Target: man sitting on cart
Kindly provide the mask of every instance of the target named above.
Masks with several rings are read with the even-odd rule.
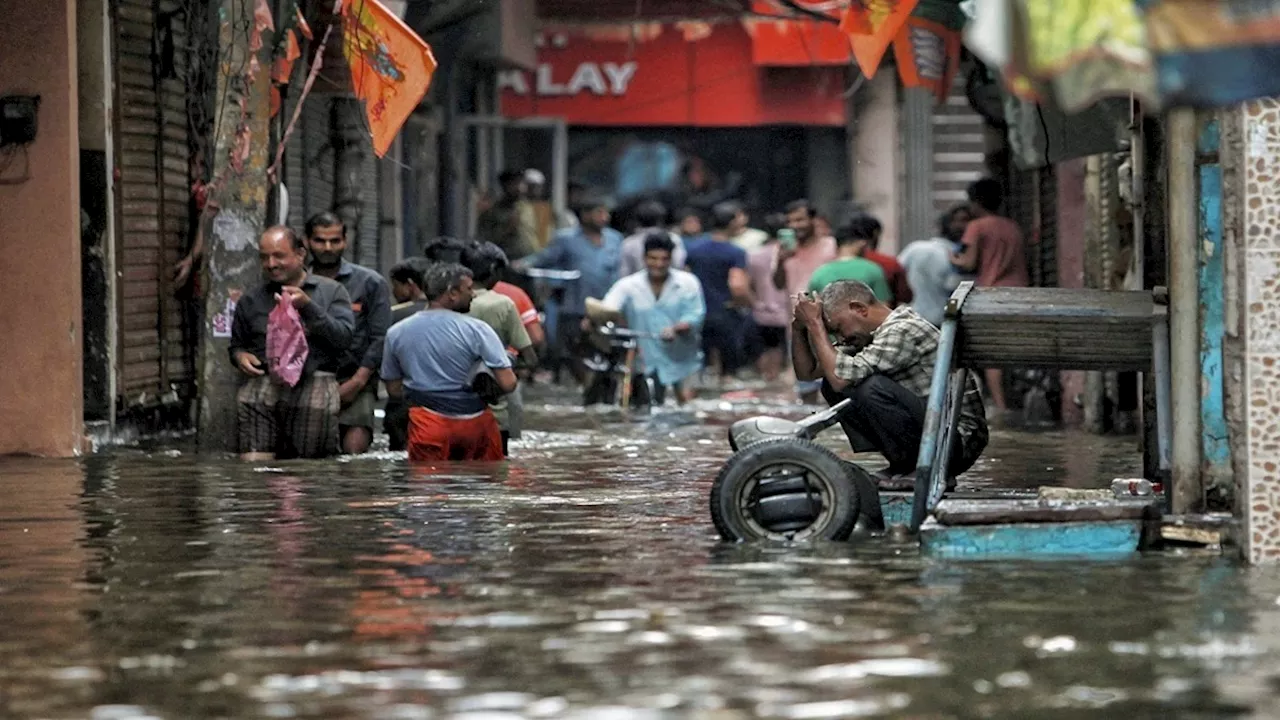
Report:
[[[927,404],[940,336],[940,330],[905,304],[893,310],[876,298],[874,292],[862,282],[846,280],[830,284],[817,296],[798,297],[793,323],[794,341],[792,347],[794,368],[798,380],[823,380],[822,395],[831,406],[847,397],[854,401],[841,417],[841,423],[855,452],[879,451],[890,463],[878,478],[884,486],[903,484],[913,478],[922,439]],[[954,478],[971,467],[987,445],[988,431],[983,402],[973,375],[968,377],[948,466],[948,489],[954,488]],[[840,348],[828,336],[835,335]]]
[[[621,312],[629,329],[642,334],[639,339],[639,364],[654,381],[655,393],[654,404],[662,404],[666,387],[672,387],[678,403],[683,404],[689,397],[681,383],[702,368],[700,334],[706,311],[700,281],[691,273],[671,267],[675,245],[667,232],[659,231],[646,235],[643,246],[645,269],[622,278],[611,287],[602,302],[605,308]]]

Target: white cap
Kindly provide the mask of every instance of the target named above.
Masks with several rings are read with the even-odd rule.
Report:
[[[536,169],[526,169],[524,175],[524,179],[528,184],[535,185],[545,185],[545,177],[543,173]]]

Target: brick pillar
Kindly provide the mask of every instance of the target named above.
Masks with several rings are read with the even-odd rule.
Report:
[[[1280,99],[1270,99],[1246,104],[1240,114],[1242,135],[1238,148],[1242,158],[1239,209],[1244,248],[1244,289],[1245,385],[1248,401],[1243,415],[1246,456],[1243,499],[1245,553],[1249,563],[1280,562],[1280,211]]]

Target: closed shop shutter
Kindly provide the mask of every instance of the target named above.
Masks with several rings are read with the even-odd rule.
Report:
[[[1051,167],[1022,170],[1010,165],[1007,195],[1007,210],[1009,217],[1019,224],[1026,240],[1028,270],[1032,285],[1040,287],[1057,287],[1057,232],[1056,177]]]
[[[1057,190],[1056,174],[1053,167],[1039,168],[1039,215],[1040,219],[1038,251],[1038,273],[1033,276],[1033,282],[1040,287],[1056,287],[1058,283],[1057,254],[1058,235]]]
[[[313,92],[306,99],[296,127],[286,144],[284,174],[290,193],[289,222],[300,231],[308,218],[316,213],[334,210],[336,161],[332,125],[333,94]],[[362,206],[359,227],[349,229],[348,260],[375,269],[380,267],[380,256],[377,158],[370,142],[359,170]],[[297,101],[295,96],[287,100],[286,117],[291,117]]]
[[[305,99],[302,112],[287,145],[284,166],[290,194],[290,223],[301,232],[307,218],[318,212],[332,209],[334,180],[334,155],[331,143],[330,122],[330,95],[313,92]],[[291,117],[297,101],[296,92],[289,100],[287,117]],[[294,72],[302,72],[303,63],[299,63]],[[298,82],[293,87],[300,87],[302,83]]]
[[[189,159],[186,74],[187,44],[180,0],[120,0],[112,3],[117,86],[116,118],[117,192],[119,336],[118,386],[125,408],[166,393],[176,386],[181,390],[192,389],[194,381],[194,355],[184,330],[184,302],[173,296],[169,270],[189,246]]]
[[[378,167],[378,159],[370,143],[361,166],[361,192],[362,208],[353,260],[359,264],[376,271],[380,270],[381,246],[379,194]]]
[[[958,73],[946,102],[934,108],[932,121],[933,137],[933,160],[932,191],[934,208],[938,213],[967,200],[966,189],[971,182],[982,177],[985,171],[984,119],[971,108],[965,92],[965,73]]]

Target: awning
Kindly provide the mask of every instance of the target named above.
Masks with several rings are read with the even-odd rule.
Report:
[[[1000,70],[1009,89],[1023,99],[1036,100],[1052,95],[1064,110],[1075,111],[1089,106],[1101,98],[1133,95],[1150,108],[1175,106],[1220,107],[1280,93],[1280,3],[1239,0],[1142,0],[1101,3],[1088,0],[974,0],[974,18],[965,32],[965,44],[985,63]]]

